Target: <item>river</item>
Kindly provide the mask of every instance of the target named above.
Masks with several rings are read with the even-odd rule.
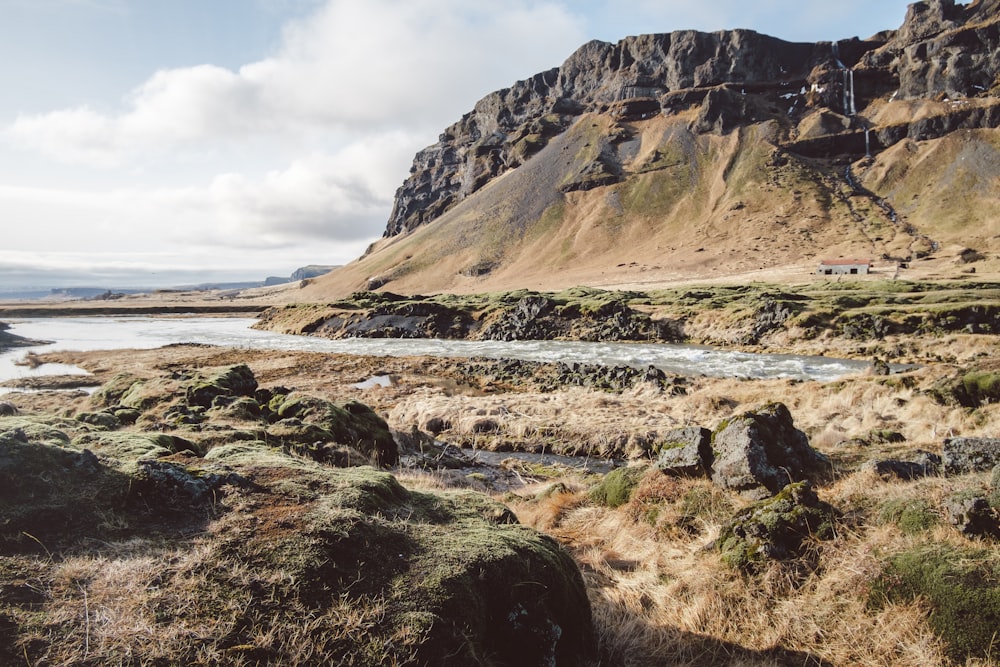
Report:
[[[11,326],[10,333],[32,339],[53,341],[46,345],[12,349],[0,354],[0,381],[26,376],[83,373],[81,369],[53,364],[31,368],[15,363],[29,352],[108,350],[113,349],[150,349],[178,343],[199,343],[239,348],[287,350],[382,356],[417,356],[511,358],[530,361],[625,365],[644,368],[651,365],[673,374],[755,378],[791,378],[828,381],[865,371],[869,366],[867,362],[809,356],[746,353],[698,346],[671,344],[574,342],[566,341],[462,341],[435,339],[361,339],[331,340],[315,337],[290,335],[252,329],[253,318],[204,317],[87,316],[81,317],[28,318],[5,320]]]

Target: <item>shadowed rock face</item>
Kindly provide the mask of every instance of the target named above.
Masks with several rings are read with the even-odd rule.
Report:
[[[961,119],[877,128],[871,145],[854,117],[876,98],[994,97],[1000,86],[1000,1],[982,0],[963,6],[951,0],[936,0],[912,4],[899,31],[865,41],[854,39],[837,42],[791,43],[746,30],[705,33],[689,31],[628,37],[614,44],[592,40],[578,49],[562,65],[485,96],[468,114],[441,134],[437,142],[416,154],[408,178],[398,190],[384,236],[401,235],[433,220],[499,176],[525,163],[587,113],[605,114],[621,123],[695,109],[689,129],[698,134],[725,134],[752,124],[773,120],[778,130],[774,141],[809,156],[862,155],[871,147],[878,151],[906,137],[924,139],[971,127],[997,127],[1000,116],[987,109],[956,109]],[[625,178],[608,149],[580,166],[586,182],[562,191],[611,185]],[[844,122],[822,137],[800,136],[796,123],[808,112],[825,109]],[[612,130],[611,143],[627,139],[624,129],[617,137]]]

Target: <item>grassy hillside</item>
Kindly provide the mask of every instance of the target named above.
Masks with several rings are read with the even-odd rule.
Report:
[[[985,230],[993,214],[987,200],[995,188],[988,178],[980,178],[982,197],[975,201],[963,198],[970,178],[961,175],[962,155],[952,138],[921,143],[918,153],[926,159],[899,160],[901,145],[873,162],[864,161],[853,168],[867,188],[897,204],[903,217],[895,224],[870,196],[854,191],[844,177],[845,165],[788,155],[776,146],[779,130],[773,121],[714,136],[691,133],[684,115],[619,124],[607,115],[587,115],[525,164],[488,184],[432,223],[409,234],[378,241],[367,255],[307,287],[295,300],[306,301],[339,297],[369,286],[370,278],[400,293],[449,291],[463,293],[520,288],[559,289],[578,284],[609,285],[631,282],[651,285],[686,279],[703,279],[790,266],[809,269],[821,257],[856,256],[874,258],[911,256],[920,234],[953,242],[965,233],[961,220]],[[983,162],[993,158],[984,147],[996,141],[996,132],[982,130],[983,141],[970,142],[965,150],[984,152]],[[982,204],[974,218],[955,208],[939,215],[948,201]],[[930,196],[914,198],[911,193],[926,182],[937,183]],[[598,184],[614,171],[618,182]],[[935,157],[943,152],[953,156],[950,162]]]

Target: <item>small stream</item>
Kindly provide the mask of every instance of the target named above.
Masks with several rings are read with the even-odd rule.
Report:
[[[518,341],[514,342],[429,339],[357,339],[335,340],[306,336],[297,336],[250,329],[256,320],[249,318],[213,317],[167,317],[94,316],[14,319],[8,320],[11,333],[28,338],[53,342],[28,348],[16,348],[0,353],[0,380],[45,375],[84,373],[81,369],[53,364],[47,364],[33,368],[15,363],[30,353],[124,349],[150,349],[172,344],[195,343],[250,349],[264,349],[378,356],[413,356],[509,358],[528,361],[623,365],[641,368],[653,366],[671,374],[753,378],[792,378],[826,382],[848,375],[864,372],[869,366],[868,362],[799,355],[756,354],[679,344],[554,341]]]

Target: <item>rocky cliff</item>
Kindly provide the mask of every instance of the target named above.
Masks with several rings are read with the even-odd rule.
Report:
[[[1000,184],[993,175],[1000,173],[1000,0],[978,0],[967,5],[935,0],[911,5],[900,28],[868,37],[809,44],[788,42],[742,29],[708,34],[689,31],[628,37],[615,44],[592,41],[576,51],[560,66],[488,95],[415,157],[410,175],[400,187],[383,237],[361,258],[303,288],[296,300],[322,300],[382,286],[398,294],[562,289],[577,286],[644,288],[678,281],[740,277],[773,280],[776,271],[802,281],[826,257],[860,257],[882,262],[889,273],[922,258],[946,260],[953,249],[973,249],[1000,272]]]
[[[495,178],[523,164],[586,113],[600,113],[624,121],[695,111],[688,125],[695,133],[725,133],[742,126],[774,119],[779,127],[775,140],[807,154],[865,153],[863,129],[872,128],[879,149],[912,135],[928,139],[958,128],[998,126],[1000,111],[994,104],[1000,91],[1000,27],[997,0],[980,0],[964,7],[947,0],[911,4],[902,28],[863,41],[856,39],[811,44],[791,43],[744,30],[708,34],[689,31],[629,37],[615,44],[589,41],[561,65],[487,96],[414,159],[410,176],[399,189],[385,236],[400,234],[432,221]],[[883,127],[861,116],[875,100],[932,98],[938,96],[975,103],[974,109],[958,109],[944,118],[912,128],[904,121]],[[590,172],[593,177],[570,188],[586,189],[619,181],[622,175],[613,158],[599,154]]]

